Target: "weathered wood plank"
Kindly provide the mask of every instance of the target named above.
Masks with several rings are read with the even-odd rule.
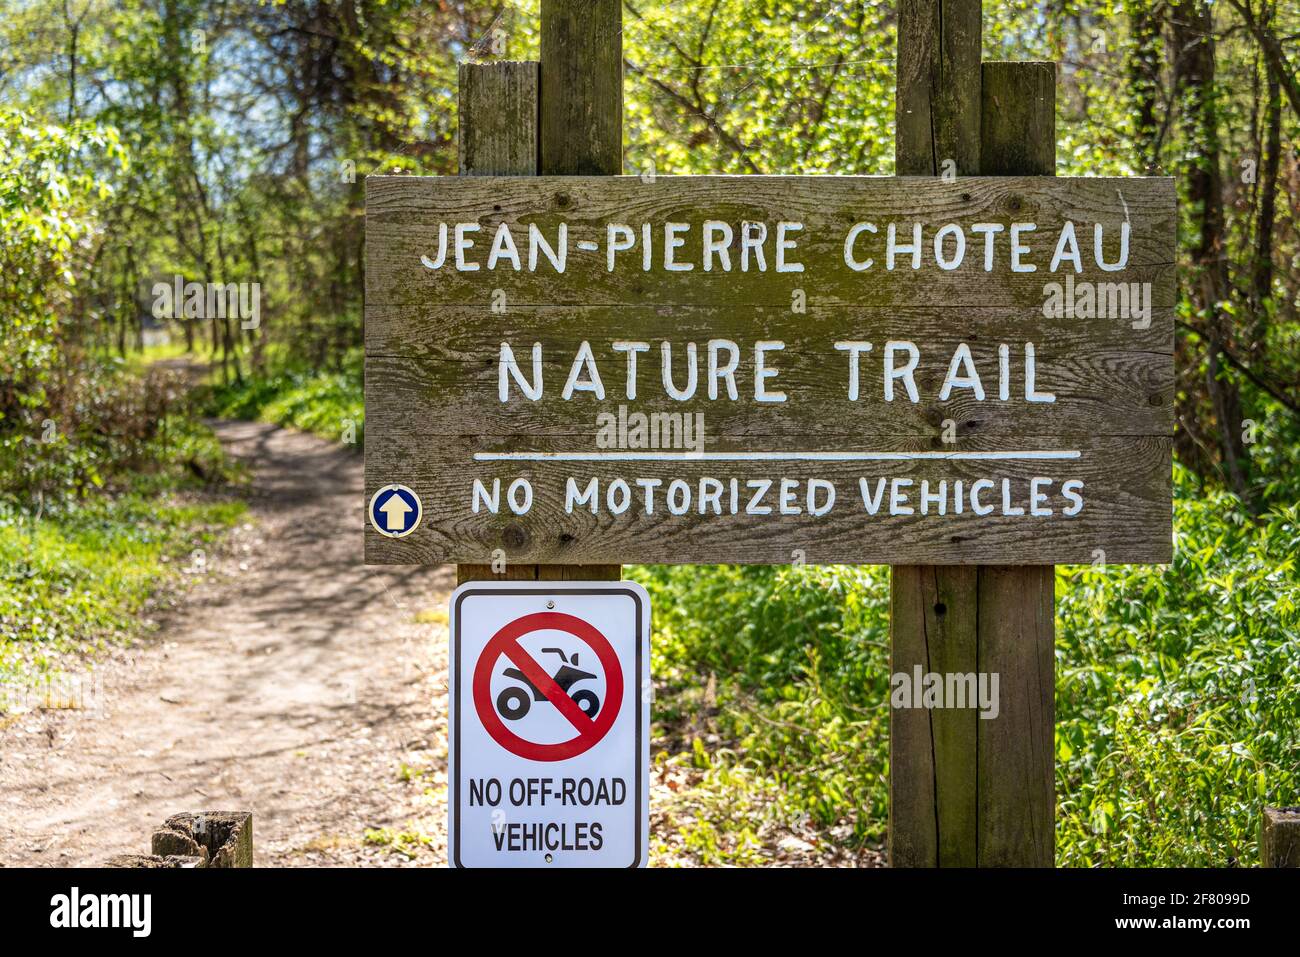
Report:
[[[533,175],[538,171],[539,65],[536,61],[505,61],[486,64],[460,63],[459,68],[459,129],[458,134],[459,176],[508,176]]]
[[[982,671],[1001,674],[999,719],[980,722],[977,757],[979,805],[978,866],[1054,866],[1055,783],[1054,772],[1054,600],[1055,572],[1051,565],[980,569],[979,620],[979,666]],[[998,175],[1053,174],[1055,157],[1055,63],[986,63],[982,79],[983,115],[982,172]],[[1160,523],[1162,543],[1172,542],[1172,502],[1163,505],[1169,524]],[[1093,560],[1112,561],[1101,545]],[[1171,475],[1172,461],[1161,466],[1160,478]],[[1162,560],[1172,560],[1171,544]]]
[[[622,172],[622,9],[620,0],[543,0],[541,15],[542,114],[539,141],[541,145],[538,172],[552,176],[576,174],[616,175]],[[604,555],[605,564],[538,565],[538,580],[620,580],[621,564],[607,562],[616,556]]]
[[[784,563],[800,548],[811,562],[945,563],[957,564],[1092,561],[1100,548],[1109,562],[1169,560],[1170,511],[1157,483],[1170,469],[1169,439],[1098,439],[1089,458],[1071,462],[960,461],[767,463],[695,461],[577,462],[470,462],[480,439],[448,437],[440,449],[419,434],[395,433],[378,449],[368,488],[396,480],[423,490],[426,514],[437,517],[404,539],[367,538],[367,561],[406,564],[438,561],[489,562],[494,549],[501,548],[512,561],[594,563],[614,554],[639,562],[670,563],[711,562]],[[817,517],[807,513],[808,480],[831,482],[837,495],[833,510]],[[1081,481],[1084,501],[1105,500],[1104,510],[1087,505],[1074,517],[1065,517],[1062,484],[1068,475]],[[521,477],[530,483],[532,501],[527,515],[515,515],[506,503],[508,486]],[[1028,515],[1030,481],[1037,476],[1053,479],[1040,487],[1052,517]],[[924,516],[919,512],[922,479],[933,496],[946,480],[947,514],[939,517],[935,503]],[[491,515],[480,498],[480,512],[472,513],[475,479],[490,494],[499,479],[498,511]],[[700,479],[715,479],[723,488],[721,501],[706,503],[707,514],[699,514]],[[583,493],[594,476],[598,481],[595,515],[588,500],[568,505],[568,479]],[[897,487],[913,514],[887,514],[893,478],[913,483]],[[866,478],[869,496],[877,496],[882,477],[887,484],[875,515],[863,506],[858,478]],[[981,505],[995,509],[983,517],[972,513],[969,497],[977,480],[994,481],[980,490]],[[772,509],[769,514],[743,514],[758,487],[747,482],[772,482],[756,507]],[[1002,480],[1006,478],[1013,509],[1024,508],[1026,515],[1002,515]],[[789,479],[787,506],[800,514],[779,514],[780,481]],[[646,514],[646,496],[635,480],[655,482],[652,514]],[[957,515],[953,501],[957,480],[963,481],[964,510]],[[684,514],[669,512],[665,496],[675,479],[674,503]],[[730,482],[736,478],[739,514],[732,514]],[[1123,476],[1112,466],[1122,455],[1128,464]],[[536,443],[541,452],[568,442]],[[617,478],[627,483],[627,490],[610,491]],[[516,504],[526,501],[521,487]]]
[[[971,786],[970,765],[976,752],[978,715],[974,709],[937,712],[911,707],[891,710],[890,741],[890,859],[892,866],[975,866],[978,856],[973,836],[977,828],[977,791]],[[971,566],[948,567],[905,565],[891,569],[891,674],[910,677],[918,667],[922,673],[977,673],[977,608],[978,568]]]
[[[531,176],[543,170],[555,173],[618,173],[621,166],[621,9],[617,3],[578,4],[562,0],[547,0],[542,11],[542,64],[531,62],[460,66],[460,171],[462,176]],[[619,580],[620,565],[538,566],[510,561],[500,574],[491,563],[457,565],[458,583],[489,578],[559,580]],[[549,80],[549,95],[541,97],[541,74],[544,64]],[[367,337],[375,336],[375,315],[367,310]],[[385,391],[367,389],[368,409]],[[405,327],[417,335],[436,331]],[[547,105],[546,118],[541,117],[540,103]],[[611,64],[617,80],[611,83]]]
[[[371,180],[367,312],[368,484],[410,483],[426,501],[427,521],[406,540],[369,536],[369,561],[485,560],[498,547],[516,561],[787,561],[786,534],[814,538],[821,561],[992,562],[1090,560],[1098,548],[1117,560],[1161,560],[1168,555],[1168,438],[1172,431],[1172,373],[1174,194],[1167,179],[1055,181],[1039,177],[900,180],[863,177],[698,177],[690,178],[506,177],[466,181],[396,178]],[[819,521],[785,515],[744,532],[745,517],[647,516],[640,522],[603,514],[588,524],[563,512],[565,479],[588,479],[813,478],[823,473],[850,497],[859,477],[912,476],[932,483],[1003,476],[1083,479],[1089,491],[1085,513],[1066,522],[1000,527],[991,521],[947,532],[931,523],[882,522],[845,508]],[[626,462],[571,465],[499,461],[501,452],[589,454],[604,448],[599,417],[623,414],[685,414],[702,429],[704,457],[634,469]],[[856,270],[845,260],[845,236],[855,222],[877,222],[876,240],[894,220],[921,223],[924,238],[949,222],[976,237],[975,223],[1000,223],[1009,242],[986,263],[982,247],[950,270],[929,262]],[[943,451],[949,447],[988,452],[1080,453],[1066,471],[980,470],[988,463],[880,465],[770,463],[780,453]],[[609,223],[694,223],[675,255],[700,267],[683,272],[634,258],[610,262],[600,251]],[[1106,272],[1085,241],[1077,274],[1069,262],[1050,268],[1059,233],[1071,222],[1131,228],[1127,267]],[[703,270],[703,223],[734,223],[729,260],[738,267],[742,222],[764,222],[772,235],[765,271],[724,271],[716,248],[711,271]],[[1046,297],[1105,282],[1110,293],[1141,283],[1151,310],[1142,317],[1044,312]],[[527,516],[471,514],[467,490],[473,479],[538,482]],[[533,226],[558,245],[562,222],[568,228],[563,272],[539,254],[534,266],[486,268],[504,223],[521,251]],[[774,239],[778,222],[803,223],[795,248],[804,273],[775,272]],[[914,396],[883,368],[889,343],[915,343]],[[1021,234],[1038,271],[1013,270],[1009,246],[1013,223],[1037,223]],[[478,271],[455,266],[456,223],[478,224],[492,238],[459,247],[462,263],[480,261]],[[964,348],[981,385],[943,391]],[[851,399],[848,342],[872,343],[859,359],[859,395]],[[1034,344],[1034,390],[1051,392],[1054,402],[1029,401],[1025,342]],[[643,342],[634,381],[616,343]],[[715,367],[736,359],[730,377],[709,376],[709,342],[719,344]],[[743,451],[757,464],[746,470],[708,457]],[[501,359],[504,342],[517,364],[514,379]],[[895,534],[917,536],[900,548]],[[985,545],[969,540],[996,531]],[[579,381],[593,388],[565,393]]]
[[[1175,196],[1171,179],[968,178],[954,182],[866,177],[659,177],[653,186],[634,178],[550,177],[458,180],[450,178],[372,177],[367,182],[368,264],[366,301],[380,307],[417,308],[432,302],[509,310],[516,305],[676,305],[720,303],[791,307],[797,288],[816,305],[1003,307],[1043,308],[1048,283],[1064,282],[1068,271],[1077,283],[1150,282],[1156,307],[1174,305]],[[937,265],[933,243],[941,226],[959,226],[966,245],[959,267],[947,270]],[[731,228],[730,271],[717,254],[704,270],[703,224],[711,219]],[[1128,266],[1120,272],[1105,272],[1096,265],[1093,224],[1103,227],[1103,255],[1113,263],[1126,220],[1131,231]],[[562,275],[538,245],[535,271],[528,270],[531,224],[549,246],[558,247],[560,225],[567,227],[567,252]],[[763,271],[755,253],[742,271],[738,247],[744,221],[766,230]],[[919,269],[905,252],[888,268],[888,227],[893,223],[898,244],[910,243],[914,223],[923,227]],[[1065,222],[1073,222],[1083,271],[1075,273],[1068,258],[1049,268]],[[803,272],[776,272],[775,249],[779,222],[802,224],[786,236],[794,245],[788,257]],[[633,247],[616,253],[614,271],[608,269],[609,228],[621,225],[633,228]],[[684,271],[664,268],[664,228],[671,221],[685,224],[673,262]],[[872,264],[858,272],[845,263],[845,239],[858,222],[872,222],[878,232],[858,232],[853,245],[855,260]],[[520,256],[501,255],[488,270],[491,247],[503,222]],[[1018,232],[1025,251],[1018,260],[1033,271],[1012,270],[1010,232],[1018,222],[1037,226]],[[477,224],[479,232],[465,232],[464,270],[455,266],[454,237],[456,223]],[[652,271],[643,269],[643,225],[651,224]],[[959,240],[951,234],[944,237],[944,255],[951,263]],[[971,228],[986,221],[1002,229],[989,238]],[[447,252],[438,269],[425,268],[421,256],[437,264],[440,249]],[[988,241],[993,247],[992,272],[984,268]]]
[[[541,172],[550,175],[616,175],[622,172],[622,29],[620,0],[542,0],[540,41],[541,67]]]
[[[941,832],[937,813],[938,795],[935,746],[931,713],[925,710],[893,707],[891,678],[889,730],[889,792],[888,859],[892,867],[938,867]],[[907,675],[918,665],[929,672],[929,624],[934,602],[936,579],[931,566],[893,565],[890,570],[890,675]],[[974,644],[973,629],[968,629],[970,644]]]
[[[952,172],[964,177],[981,171],[980,145],[980,68],[982,27],[980,0],[899,0],[895,164],[898,175],[943,175],[946,159],[953,162]]]
[[[919,401],[909,401],[901,384],[894,383],[894,400],[885,402],[880,361],[871,353],[859,360],[858,399],[849,398],[849,358],[829,345],[852,335],[827,336],[817,351],[788,348],[778,356],[765,355],[764,367],[780,373],[765,383],[785,392],[788,400],[757,411],[751,398],[756,378],[751,340],[741,340],[733,400],[725,379],[715,383],[714,398],[709,398],[705,329],[689,341],[698,341],[695,395],[676,401],[663,389],[661,354],[645,354],[638,360],[636,400],[628,400],[626,358],[609,347],[625,335],[591,336],[590,343],[606,394],[603,400],[581,391],[565,402],[560,396],[577,352],[577,344],[551,350],[544,339],[515,340],[515,353],[527,356],[531,341],[543,341],[543,400],[499,402],[498,342],[484,342],[478,352],[492,361],[456,362],[377,355],[367,358],[367,374],[383,380],[386,389],[375,400],[367,430],[419,425],[433,439],[447,435],[520,436],[570,435],[587,437],[575,450],[596,450],[598,414],[616,414],[620,406],[649,413],[700,414],[709,448],[735,436],[788,436],[785,447],[828,447],[847,436],[915,436],[941,442],[946,419],[957,423],[956,438],[977,435],[1013,444],[1026,436],[1157,436],[1170,434],[1174,385],[1169,355],[1103,350],[1035,353],[1035,387],[1050,390],[1056,401],[1025,403],[1022,340],[1010,340],[1008,399],[998,399],[1000,339],[969,344],[972,363],[984,386],[982,400],[969,389],[954,390],[945,401],[939,398],[955,349],[963,341],[947,335],[928,341],[912,376]],[[689,376],[685,337],[673,340],[672,374],[681,388]],[[861,328],[852,330],[881,350],[888,336],[863,335]]]
[[[982,64],[981,125],[984,147],[981,157],[980,174],[991,176],[1019,176],[1033,171],[1045,176],[1053,175],[1055,167],[1055,100],[1056,64],[1049,61],[1025,62],[989,61]]]
[[[459,64],[459,172],[460,176],[534,176],[539,170],[540,135],[539,130],[540,66],[536,61]],[[503,567],[498,564],[457,564],[457,584],[477,580],[535,580],[539,571],[535,565],[508,563]],[[372,377],[366,376],[367,416],[374,419],[378,402],[387,394]],[[436,342],[437,330],[425,328],[416,333],[430,338],[416,342]],[[367,309],[366,334],[369,338],[374,332],[374,315]],[[372,443],[367,449],[366,468],[370,469],[374,449]],[[366,193],[370,196],[370,181]]]
[[[1051,866],[1053,861],[1054,567],[1042,564],[995,567],[986,564],[975,568],[895,566],[891,571],[891,669],[895,674],[923,665],[930,671],[999,676],[997,718],[982,719],[972,710],[895,709],[891,713],[891,786],[890,861],[895,866]],[[1052,174],[1054,162],[1054,64],[985,64],[982,73],[982,140],[979,172],[994,175]],[[1172,536],[1171,522],[1157,520],[1158,534],[1166,543]],[[1172,462],[1160,462],[1153,477],[1162,484]],[[1038,562],[1051,557],[1037,548],[1023,560]],[[1171,328],[1161,325],[1159,341],[1172,344]],[[900,137],[900,151],[916,150],[916,143]],[[911,160],[923,167],[924,155]],[[1102,550],[1101,560],[1114,560]]]
[[[977,722],[978,866],[1052,867],[1054,863],[1054,568],[1043,564],[1002,568],[987,566],[979,568],[978,621],[978,671],[999,676],[999,717]]]
[[[1082,354],[1094,349],[1110,352],[1172,354],[1167,329],[1172,320],[1172,307],[1156,307],[1149,327],[1133,330],[1131,322],[1107,318],[1043,317],[1041,308],[963,306],[960,326],[939,307],[907,306],[890,307],[827,305],[813,297],[803,314],[792,313],[788,305],[755,305],[740,309],[725,303],[679,305],[671,309],[637,304],[577,306],[512,304],[503,316],[482,305],[452,305],[423,301],[407,306],[373,304],[366,326],[370,355],[398,356],[475,364],[494,369],[500,341],[525,345],[542,342],[544,363],[562,368],[565,376],[581,341],[598,342],[600,332],[634,333],[638,340],[655,343],[667,340],[680,349],[693,340],[702,351],[709,339],[729,339],[738,343],[780,338],[793,356],[824,352],[839,366],[847,367],[846,353],[833,349],[833,342],[854,336],[876,342],[909,338],[950,350],[963,340],[978,348],[981,343],[1020,342],[1032,336],[1040,358]],[[623,389],[625,358],[603,349],[595,352],[602,365],[616,357],[614,385]],[[740,358],[742,371],[752,367],[753,354],[745,349]],[[658,371],[659,355],[647,356],[650,372]],[[679,350],[674,361],[684,362]],[[491,345],[485,359],[484,343]]]
[[[509,563],[501,573],[495,572],[490,564],[457,564],[457,585],[471,581],[494,580],[524,581],[529,580],[558,581],[588,581],[617,580],[622,573],[619,565],[560,565],[552,564],[536,565]]]

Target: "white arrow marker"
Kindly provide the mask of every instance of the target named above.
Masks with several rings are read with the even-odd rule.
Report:
[[[377,509],[385,515],[385,528],[390,531],[399,531],[404,527],[407,513],[413,510],[411,506],[406,503],[399,494],[394,493]]]

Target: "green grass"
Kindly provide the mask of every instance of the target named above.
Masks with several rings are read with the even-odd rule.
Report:
[[[201,352],[187,352],[183,339],[178,336],[168,341],[147,346],[137,351],[129,350],[123,362],[127,371],[133,374],[142,374],[154,362],[187,358],[197,361],[206,361],[207,355]],[[116,357],[116,352],[111,352],[111,356]]]
[[[409,860],[414,859],[433,844],[433,836],[418,826],[410,825],[402,830],[385,827],[368,829],[364,832],[364,839],[366,843],[384,848]]]
[[[151,468],[130,475],[109,473],[102,487],[89,494],[33,503],[0,498],[0,713],[20,701],[29,690],[69,663],[73,654],[89,655],[144,634],[165,587],[169,594],[208,565],[222,532],[242,517],[246,504],[199,491],[202,485],[185,463],[194,462],[218,481],[235,477],[224,464],[219,444],[209,430],[187,419],[169,419],[150,451]]]
[[[1168,566],[1061,567],[1057,578],[1057,864],[1064,866],[1223,866],[1256,864],[1260,807],[1296,804],[1300,778],[1300,508],[1279,506],[1257,523],[1247,520],[1230,494],[1197,489],[1181,471],[1177,481],[1175,562]],[[882,568],[641,567],[629,571],[651,591],[655,606],[655,759],[662,773],[677,776],[665,826],[653,836],[659,853],[706,863],[753,863],[774,858],[779,834],[809,826],[827,851],[878,847],[885,839],[888,816],[888,577]]]
[[[217,417],[258,420],[300,429],[333,441],[360,447],[364,438],[364,407],[361,360],[359,354],[354,354],[344,364],[342,371],[324,372],[289,368],[259,376],[247,376],[244,382],[209,386],[201,400],[206,414]]]
[[[660,776],[677,784],[670,799],[669,826],[652,834],[652,853],[661,858],[694,860],[708,864],[752,864],[773,858],[782,836],[813,830],[829,858],[841,859],[846,851],[876,847],[884,840],[887,812],[888,571],[878,567],[634,566],[627,573],[651,591],[656,619],[651,661],[656,683],[652,748]]]
[[[1262,805],[1294,805],[1300,792],[1300,548],[1300,507],[1277,507],[1256,524],[1244,517],[1229,494],[1197,492],[1183,484],[1176,508],[1176,554],[1167,567],[1122,566],[1065,568],[1058,577],[1057,706],[1057,858],[1061,865],[1160,866],[1223,866],[1258,863],[1257,836]]]

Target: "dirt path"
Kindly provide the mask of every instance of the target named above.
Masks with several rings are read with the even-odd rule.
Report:
[[[262,424],[238,422],[215,426],[231,453],[251,465],[250,521],[215,560],[214,572],[164,624],[154,641],[114,654],[96,670],[103,680],[96,707],[87,710],[37,711],[23,715],[0,731],[0,865],[93,865],[116,853],[146,852],[151,830],[172,812],[252,809],[258,865],[401,864],[405,858],[361,839],[368,828],[404,829],[412,821],[433,840],[418,846],[413,863],[427,866],[445,861],[445,808],[435,795],[445,782],[445,608],[452,581],[450,568],[368,568],[361,564],[362,458],[313,437]],[[427,771],[409,780],[398,774],[402,764]]]

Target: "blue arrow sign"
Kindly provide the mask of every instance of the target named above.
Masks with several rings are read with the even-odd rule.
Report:
[[[376,531],[388,537],[399,538],[408,535],[418,527],[422,514],[422,506],[419,498],[413,490],[406,486],[398,484],[390,484],[381,488],[372,496],[369,506],[369,520]]]

